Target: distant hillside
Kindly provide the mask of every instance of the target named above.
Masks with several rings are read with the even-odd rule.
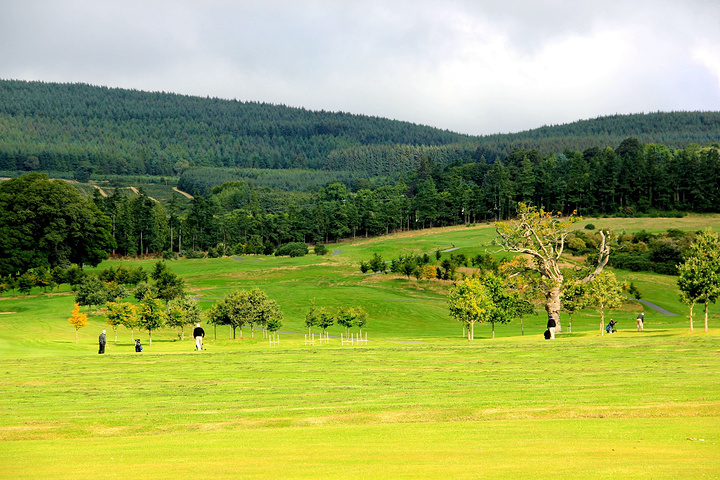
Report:
[[[616,147],[626,138],[634,136],[644,143],[662,143],[671,148],[682,148],[691,143],[707,144],[720,141],[720,112],[682,112],[611,116],[556,126],[548,126],[520,133],[474,137],[410,123],[345,113],[320,112],[269,104],[117,89],[84,85],[0,80],[0,171],[33,170],[94,173],[98,175],[121,174],[175,175],[191,166],[283,169],[296,168],[347,172],[354,175],[373,176],[404,172],[415,168],[423,156],[441,165],[481,161],[491,163],[518,148],[537,149],[542,153],[561,153],[567,149],[582,150],[591,147]]]
[[[82,84],[61,84],[0,80],[0,170],[24,169],[28,157],[37,157],[41,170],[74,171],[83,161],[94,165],[96,173],[171,175],[185,162],[198,166],[265,168],[322,168],[322,162],[333,151],[372,145],[446,145],[466,140],[467,136],[409,123],[344,113],[316,112],[284,106],[89,86]]]
[[[672,149],[683,148],[693,143],[704,145],[720,142],[720,112],[658,112],[654,113],[607,116],[560,125],[548,126],[517,133],[492,135],[483,137],[479,140],[481,153],[487,153],[486,157],[493,158],[497,155],[504,157],[516,149],[537,149],[542,153],[562,153],[565,149],[581,151],[591,147],[607,147],[616,148],[624,139],[635,137],[645,144],[651,143],[662,144]]]

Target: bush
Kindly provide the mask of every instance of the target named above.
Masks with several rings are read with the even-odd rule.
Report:
[[[177,253],[170,251],[167,250],[162,252],[162,259],[165,260],[175,260],[178,258]]]
[[[280,246],[275,252],[275,256],[286,256],[295,257],[302,256],[306,255],[309,251],[307,245],[303,242],[292,242]]]
[[[634,271],[653,271],[653,266],[648,253],[629,253],[627,254],[616,254],[610,256],[609,265],[616,268]]]
[[[594,224],[590,223],[588,224],[586,224],[584,228],[588,230],[594,230],[596,228]]]
[[[431,279],[435,278],[436,274],[436,269],[434,266],[430,265],[426,265],[422,267],[418,267],[419,272],[417,278],[420,279]]]
[[[385,273],[387,266],[382,258],[382,256],[377,253],[374,253],[372,258],[369,263],[369,267],[374,272],[380,272]]]
[[[567,248],[572,251],[577,252],[585,250],[587,247],[586,243],[581,238],[577,237],[573,237],[567,241]]]
[[[316,244],[314,248],[314,253],[317,255],[327,255],[329,251],[325,244]]]

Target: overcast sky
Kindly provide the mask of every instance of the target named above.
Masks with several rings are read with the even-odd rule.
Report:
[[[340,111],[399,119],[469,134],[504,133],[618,113],[682,110],[720,110],[720,0],[441,0],[437,1],[295,0],[220,1],[0,0],[0,78],[68,82],[266,102],[316,110]]]

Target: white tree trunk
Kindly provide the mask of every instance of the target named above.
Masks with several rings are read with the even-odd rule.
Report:
[[[560,320],[561,298],[560,283],[546,293],[546,303],[545,307],[549,318],[551,315],[554,319],[556,324],[556,333],[562,332],[562,329]]]
[[[693,325],[693,317],[694,313],[693,312],[695,303],[693,301],[690,305],[690,312],[689,316],[690,324],[690,331],[692,331],[694,330]]]

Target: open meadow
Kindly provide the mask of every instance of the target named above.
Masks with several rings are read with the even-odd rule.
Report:
[[[646,306],[646,331],[635,332],[634,316],[642,307],[634,301],[606,315],[619,321],[617,334],[600,336],[598,311],[587,309],[573,317],[572,333],[563,332],[552,342],[542,339],[546,317],[543,311],[497,328],[494,340],[487,325],[476,326],[473,343],[461,337],[461,325],[448,316],[445,298],[450,283],[387,275],[363,275],[357,266],[376,252],[388,260],[405,253],[427,253],[454,248],[468,256],[495,251],[491,224],[414,232],[329,245],[331,255],[293,258],[253,256],[167,262],[205,309],[234,289],[259,287],[278,302],[284,314],[279,345],[272,345],[256,330],[231,340],[228,329],[205,325],[207,350],[197,353],[187,331],[184,342],[169,328],[154,332],[151,346],[146,333],[119,328],[117,340],[101,314],[90,317],[90,325],[79,331],[79,343],[68,320],[74,300],[66,285],[59,293],[0,296],[0,392],[0,478],[432,478],[718,478],[720,470],[720,332],[716,306],[711,307],[710,332],[688,330],[687,307],[678,301],[676,277],[616,270],[618,278],[635,282],[644,299],[678,315],[669,317]],[[304,317],[313,298],[318,307],[361,306],[369,313],[367,345],[340,345],[341,327],[331,326],[329,344],[305,345]],[[720,217],[691,217],[679,219],[590,219],[599,227],[632,230],[720,228]],[[109,331],[107,355],[97,355],[97,336],[104,327]],[[153,260],[103,262],[97,269],[123,264],[151,268]],[[134,354],[132,337],[143,339],[144,353]]]

